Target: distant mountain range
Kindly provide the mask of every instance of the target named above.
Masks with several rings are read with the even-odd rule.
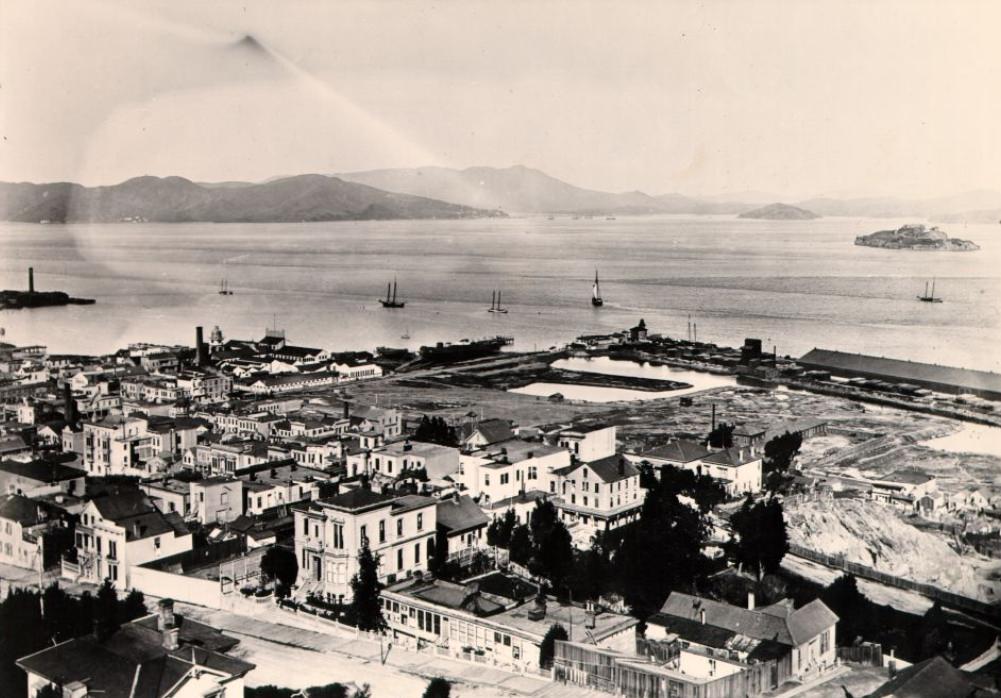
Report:
[[[474,167],[461,170],[439,167],[376,170],[328,175],[311,174],[278,178],[261,183],[238,182],[196,183],[180,177],[138,177],[114,186],[88,187],[70,183],[0,183],[0,219],[18,221],[86,222],[147,221],[281,222],[383,219],[468,218],[528,214],[620,215],[638,214],[744,214],[780,198],[772,194],[752,192],[696,197],[673,193],[654,196],[638,191],[612,193],[578,187],[526,166],[504,168]],[[928,199],[819,197],[783,205],[823,216],[925,218],[943,222],[994,222],[1001,219],[1001,192],[976,191],[954,196]]]
[[[180,177],[138,177],[113,186],[87,187],[71,183],[34,184],[26,183],[0,183],[0,219],[12,221],[93,222],[145,221],[158,222],[283,222],[392,219],[468,218],[506,214],[421,197],[384,191],[360,184],[322,175],[302,175],[256,184],[230,182],[212,185],[201,185]]]

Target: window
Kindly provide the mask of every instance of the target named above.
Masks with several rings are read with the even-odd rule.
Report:
[[[500,485],[504,485],[509,483],[509,474],[507,473],[502,473],[500,476]]]
[[[155,537],[154,540],[154,547],[158,550],[161,546],[161,541],[160,537]],[[109,541],[109,553],[114,544],[113,542]]]
[[[109,549],[108,556],[113,559],[117,559],[117,541],[109,541]],[[159,541],[158,537],[156,540]]]
[[[588,496],[585,495],[583,498],[583,504],[585,507],[588,506]]]
[[[423,514],[418,512],[417,517],[417,530],[419,531],[423,529]]]
[[[821,653],[825,653],[829,651],[829,644],[830,642],[829,631],[824,631],[821,635],[820,649]]]
[[[384,543],[386,539],[386,528],[384,520],[379,520],[379,542]]]
[[[485,474],[484,477],[484,486],[489,487],[490,485],[490,478],[489,474]]]
[[[534,480],[538,478],[537,471],[537,467],[533,465],[528,467],[528,475],[527,480]]]
[[[228,505],[229,501],[229,493],[225,491],[221,493],[220,498],[220,503],[223,505]]]
[[[403,567],[403,548],[397,550],[397,569],[402,571]]]
[[[419,541],[414,547],[414,561],[415,565],[420,563],[421,555],[421,545]]]
[[[368,545],[367,544],[368,539],[367,534],[367,526],[363,524],[360,528],[360,537],[362,546]]]
[[[397,519],[397,536],[399,537],[403,536],[404,524],[403,518],[401,517]]]

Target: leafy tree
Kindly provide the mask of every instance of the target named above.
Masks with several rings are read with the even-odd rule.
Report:
[[[431,679],[421,698],[449,698],[451,693],[451,683],[445,679],[440,677],[436,677]]]
[[[298,691],[288,688],[280,687],[270,684],[257,687],[244,687],[244,698],[289,698]]]
[[[99,639],[107,638],[119,628],[121,623],[118,596],[113,584],[107,578],[99,589],[97,595],[94,609],[95,615],[95,630]]]
[[[676,496],[684,495],[693,499],[703,514],[707,514],[716,506],[726,501],[726,491],[724,486],[716,479],[701,472],[697,473],[690,470],[666,465],[660,469],[660,481],[654,484],[652,488],[659,488]]]
[[[350,583],[353,597],[350,609],[350,615],[361,630],[380,631],[387,627],[382,611],[379,594],[383,586],[379,581],[378,574],[379,559],[370,549],[366,540],[358,555],[358,571],[352,578]]]
[[[555,652],[555,642],[558,640],[568,640],[569,638],[566,630],[561,624],[553,624],[547,631],[540,645],[540,656],[539,661],[540,667],[546,669],[551,667],[553,663]]]
[[[446,532],[441,528],[437,528],[434,539],[432,549],[429,554],[429,571],[437,577],[441,577],[445,569],[448,562],[448,544]]]
[[[731,524],[734,534],[729,544],[730,550],[738,562],[754,570],[759,582],[763,574],[776,572],[788,548],[788,539],[781,500],[774,497],[755,503],[749,494],[741,508],[731,516]]]
[[[510,555],[510,559],[514,562],[524,566],[528,564],[533,552],[531,536],[528,526],[519,523],[512,531],[509,549]]]
[[[766,488],[771,492],[783,492],[788,489],[790,478],[786,475],[795,457],[798,453],[802,445],[802,434],[787,432],[772,439],[766,443],[764,451],[763,474]]]
[[[414,439],[418,441],[432,443],[454,447],[458,445],[458,440],[454,428],[449,426],[443,417],[429,417],[424,415],[414,435]]]
[[[37,651],[49,645],[47,632],[43,621],[37,592],[21,589],[12,589],[5,600],[0,604],[0,651],[0,685],[3,689],[3,694],[19,698],[27,695],[27,685],[26,674],[14,663],[17,659]]]
[[[596,599],[606,591],[612,579],[613,571],[610,558],[610,544],[607,534],[598,531],[592,538],[590,548],[576,553],[574,559],[574,567],[569,583],[575,599],[580,600],[587,600]]]
[[[511,541],[511,536],[514,529],[517,524],[517,519],[514,510],[509,508],[502,516],[494,518],[487,530],[487,541],[488,545],[504,548],[509,548]]]
[[[874,604],[859,591],[856,578],[851,573],[840,576],[823,589],[820,595],[821,600],[839,617],[838,626],[838,636],[846,643],[853,643],[856,639],[872,637],[876,629],[873,625],[875,614]]]
[[[297,580],[299,568],[295,553],[281,546],[271,546],[261,560],[261,571],[268,578],[277,581],[282,595],[286,594]]]
[[[735,426],[731,424],[720,422],[714,429],[709,432],[704,442],[707,445],[714,448],[731,448],[733,445],[733,434]]]
[[[316,686],[306,689],[305,693],[307,698],[348,698],[348,687],[339,683],[332,683],[322,686]]]
[[[149,614],[143,593],[138,590],[134,589],[120,602],[119,611],[120,621],[124,623]]]

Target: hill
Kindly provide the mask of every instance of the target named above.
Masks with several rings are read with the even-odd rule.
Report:
[[[438,167],[410,169],[389,169],[347,173],[336,175],[344,179],[391,191],[433,198],[473,207],[523,213],[633,214],[675,212],[691,212],[690,200],[677,194],[673,204],[640,192],[611,193],[581,188],[552,177],[538,170],[518,165],[508,168],[474,167],[461,170]]]
[[[487,211],[428,198],[384,191],[376,188],[323,175],[300,175],[257,184],[233,183],[202,185],[180,177],[137,177],[113,186],[86,187],[72,183],[33,184],[29,183],[0,183],[0,220],[28,222],[110,222],[133,221],[168,222],[283,222],[390,219],[465,218],[505,215],[495,211]]]
[[[780,203],[774,203],[753,210],[744,212],[739,214],[739,218],[752,219],[775,220],[810,220],[819,218],[819,215],[808,210],[794,206]]]
[[[976,251],[980,247],[971,241],[951,238],[937,227],[929,227],[919,224],[904,225],[894,230],[884,230],[856,237],[855,245],[896,249],[937,250],[960,251]]]

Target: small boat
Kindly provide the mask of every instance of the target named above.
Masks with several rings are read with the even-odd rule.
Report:
[[[600,288],[597,269],[596,268],[595,278],[592,290],[592,295],[591,302],[592,306],[598,307],[603,306],[603,300],[600,293]]]
[[[501,291],[492,292],[492,301],[491,306],[487,311],[491,313],[507,314],[508,310],[502,307],[501,298]]]
[[[401,339],[409,340],[411,338],[409,332],[409,328],[407,328],[404,333],[405,334],[401,335]]]
[[[935,303],[942,303],[944,299],[935,297],[935,279],[932,280],[930,293],[929,291],[928,282],[926,282],[924,294],[916,297],[922,302]]]
[[[227,279],[222,279],[221,283],[219,291],[218,290],[219,295],[233,295],[233,291],[229,288]]]
[[[380,302],[383,308],[404,308],[406,302],[402,301],[397,301],[397,282],[394,276],[394,279],[392,283],[387,285],[387,294],[385,299],[380,299]]]

